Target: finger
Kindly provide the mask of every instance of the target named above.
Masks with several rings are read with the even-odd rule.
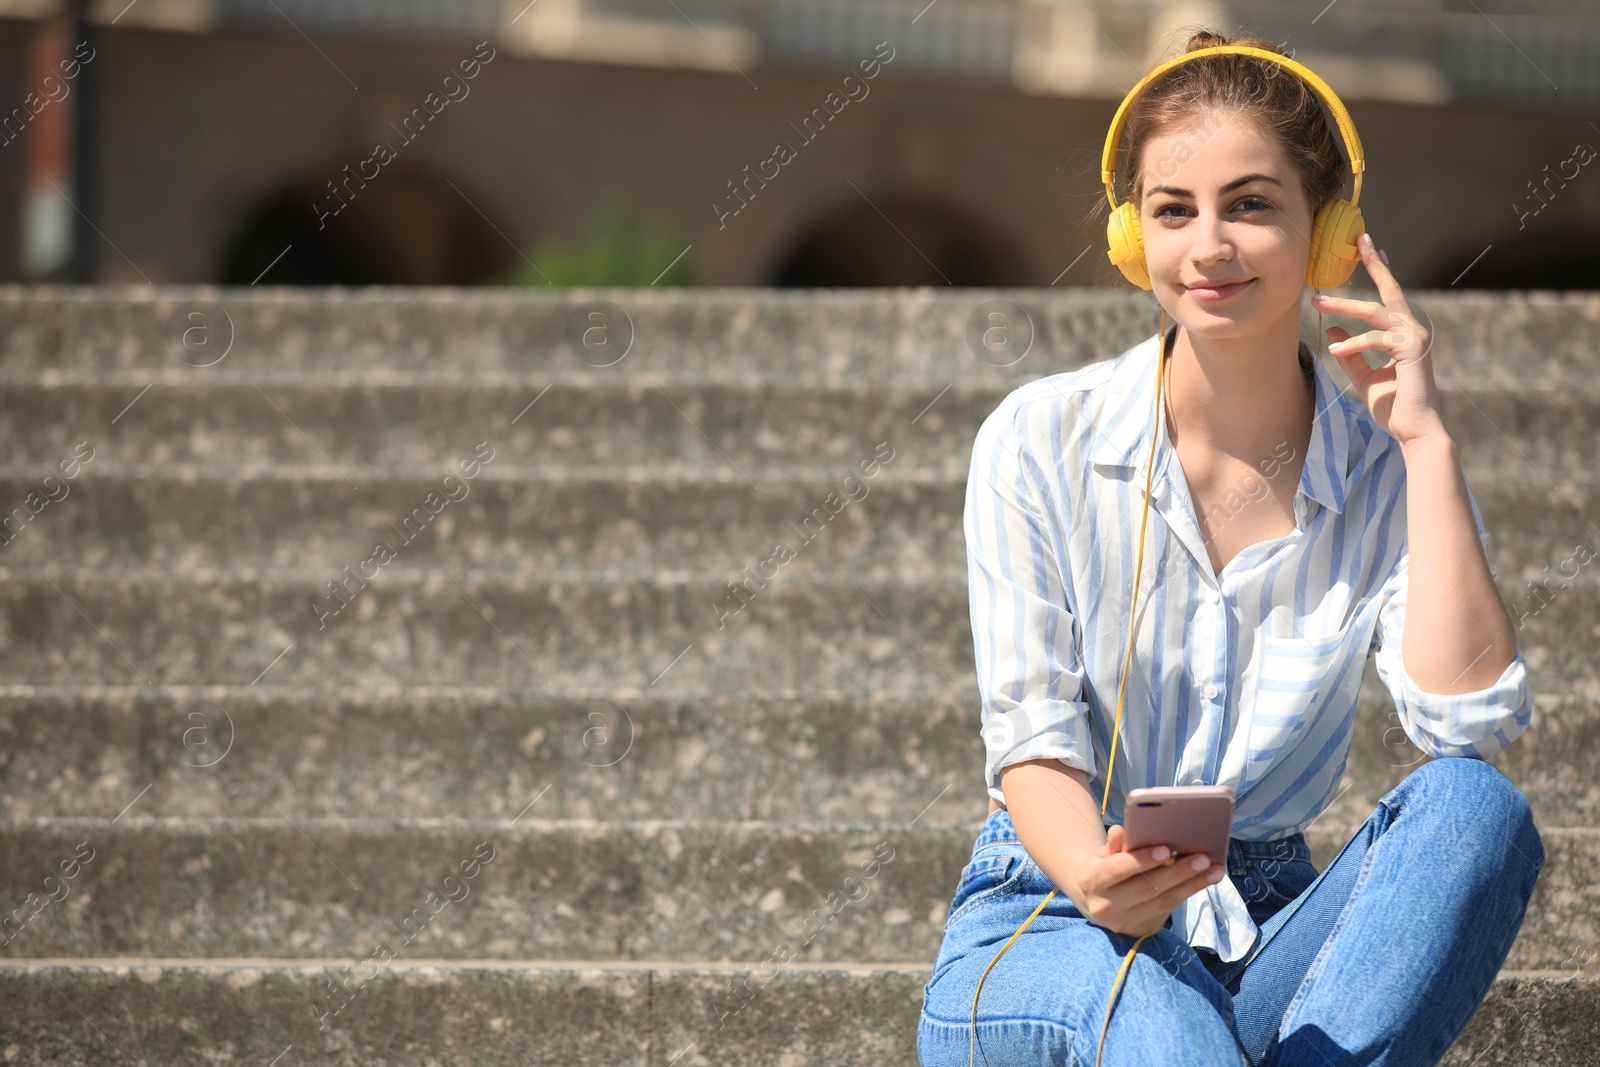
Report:
[[[1356,244],[1368,273],[1376,284],[1383,303],[1390,308],[1405,307],[1406,303],[1403,291],[1394,276],[1384,258],[1377,249],[1370,233],[1363,233],[1357,240]]]
[[[1223,867],[1203,857],[1184,857],[1173,869],[1153,873],[1146,879],[1133,879],[1102,894],[1136,914],[1153,907],[1158,915],[1164,915],[1184,899],[1214,883],[1209,879],[1223,872]],[[1205,860],[1199,868],[1192,865],[1195,858]]]
[[[1155,858],[1157,846],[1133,851],[1115,852],[1106,857],[1086,882],[1102,892],[1129,880],[1148,879],[1150,872],[1155,872],[1175,865],[1177,859],[1169,853],[1164,859],[1159,860]]]
[[[1360,319],[1371,322],[1375,320],[1379,313],[1386,310],[1381,302],[1317,293],[1312,296],[1313,307],[1325,313]]]
[[[1377,351],[1384,359],[1375,370],[1380,370],[1387,366],[1408,364],[1420,361],[1421,355],[1402,360],[1401,353],[1414,348],[1413,336],[1404,325],[1397,325],[1387,330],[1369,331],[1362,334],[1336,341],[1329,345],[1329,351],[1343,362],[1344,357],[1355,356],[1364,351]]]
[[[1160,886],[1149,880],[1151,872],[1174,866],[1178,859],[1167,846],[1159,845],[1129,851],[1125,849],[1126,843],[1125,830],[1117,823],[1107,830],[1107,842],[1100,862],[1093,865],[1082,881],[1086,889],[1100,893],[1130,880],[1145,879],[1151,887],[1151,892],[1159,892]]]
[[[1115,895],[1130,907],[1147,901],[1193,876],[1196,869],[1191,864],[1198,859],[1209,865],[1209,859],[1199,854],[1179,856],[1171,856],[1150,866],[1118,876],[1116,868],[1107,874],[1107,880],[1099,884],[1100,893],[1109,897]]]
[[[1370,366],[1361,351],[1350,352],[1334,351],[1334,355],[1339,364],[1356,389],[1359,396],[1367,397],[1372,386],[1394,380],[1395,363],[1386,363],[1375,368]]]
[[[1125,828],[1120,824],[1114,824],[1107,829],[1106,855],[1125,854],[1133,859],[1141,870],[1161,865],[1164,861],[1170,863],[1171,857],[1171,850],[1162,845],[1151,846],[1136,850],[1127,849]]]
[[[1344,339],[1333,342],[1330,346],[1330,352],[1337,356],[1353,355],[1363,351],[1381,350],[1388,354],[1391,350],[1388,330],[1370,330],[1354,336],[1349,335]]]
[[[1320,312],[1362,320],[1374,326],[1390,330],[1407,330],[1410,311],[1407,306],[1403,313],[1377,302],[1314,294],[1313,306]]]
[[[1212,885],[1220,883],[1224,870],[1221,865],[1211,864],[1205,869],[1194,873],[1151,902],[1162,917],[1178,906],[1189,897],[1208,888]]]

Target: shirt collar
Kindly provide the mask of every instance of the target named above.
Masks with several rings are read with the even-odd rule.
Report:
[[[1120,356],[1105,383],[1098,391],[1105,397],[1098,410],[1096,436],[1089,455],[1093,463],[1143,469],[1144,457],[1148,455],[1155,414],[1155,377],[1158,357],[1157,336],[1153,335]],[[1297,493],[1341,514],[1346,494],[1351,413],[1349,400],[1335,382],[1321,360],[1312,357],[1316,393],[1314,423]],[[1169,330],[1169,345],[1177,327],[1175,323]],[[1166,442],[1160,442],[1157,449],[1169,447]]]

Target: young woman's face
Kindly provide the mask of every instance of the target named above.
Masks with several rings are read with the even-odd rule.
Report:
[[[1171,316],[1193,334],[1220,338],[1244,334],[1298,313],[1310,252],[1312,214],[1300,178],[1273,137],[1267,136],[1255,121],[1214,111],[1192,126],[1167,130],[1147,143],[1141,166],[1144,193],[1140,211],[1146,261],[1155,295]]]

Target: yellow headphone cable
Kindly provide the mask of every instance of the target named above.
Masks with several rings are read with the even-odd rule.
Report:
[[[975,992],[972,1009],[969,1067],[975,1062],[977,1004],[983,985],[990,971],[1004,954],[1058,892],[1058,886],[1052,889],[1000,950],[985,969]],[[1156,439],[1153,433],[1147,463],[1145,490],[1145,505],[1141,516],[1139,542],[1136,558],[1134,589],[1130,617],[1136,619],[1139,582],[1137,576],[1141,575]],[[1117,975],[1108,1001],[1105,1020],[1096,1057],[1096,1067],[1099,1067],[1111,1014],[1119,988],[1139,947],[1153,933],[1139,937],[1129,950]],[[1163,308],[1161,330],[1158,341],[1160,353],[1158,364],[1155,419],[1159,429],[1167,355],[1165,316]],[[1130,624],[1130,639],[1118,693],[1118,704],[1110,750],[1114,761],[1122,708],[1133,645],[1133,628]],[[1108,803],[1111,779],[1109,763],[1101,808],[1102,823]]]

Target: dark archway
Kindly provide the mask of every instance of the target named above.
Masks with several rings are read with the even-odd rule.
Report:
[[[1439,271],[1429,287],[1442,289],[1450,287],[1493,290],[1600,290],[1600,233],[1570,231],[1557,236],[1501,240],[1495,241],[1486,253],[1481,247],[1459,256]]]
[[[324,180],[305,179],[278,190],[247,216],[224,255],[221,283],[248,285],[258,278],[263,285],[442,285],[482,283],[503,275],[517,254],[491,224],[448,183],[422,172],[384,170],[362,186],[345,174],[344,200],[337,199]]]
[[[1022,256],[977,219],[939,200],[915,194],[874,194],[871,204],[862,200],[816,222],[781,258],[770,284],[780,287],[967,286],[1004,287],[1039,284],[1026,271]]]

